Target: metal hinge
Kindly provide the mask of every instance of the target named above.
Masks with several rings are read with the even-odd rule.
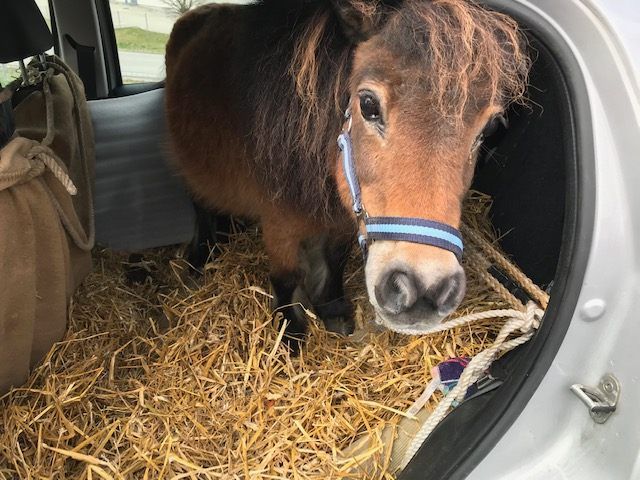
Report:
[[[598,387],[594,388],[579,384],[573,384],[570,388],[587,407],[592,418],[595,422],[601,424],[606,422],[616,408],[620,393],[620,383],[613,374],[605,374],[600,381]]]

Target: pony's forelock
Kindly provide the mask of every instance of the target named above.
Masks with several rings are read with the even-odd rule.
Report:
[[[530,61],[526,51],[526,40],[514,19],[501,13],[487,9],[467,0],[407,0],[395,16],[394,21],[409,24],[415,31],[409,40],[420,45],[413,45],[423,52],[428,74],[428,86],[434,104],[441,116],[460,124],[470,103],[487,103],[504,107],[513,102],[523,102],[530,65]]]

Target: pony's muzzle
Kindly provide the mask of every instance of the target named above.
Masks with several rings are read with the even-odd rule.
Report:
[[[459,304],[465,288],[465,278],[464,273],[461,269],[439,280],[434,285],[426,285],[410,271],[392,270],[385,275],[382,280],[375,288],[376,301],[385,314],[403,318],[410,323],[419,323],[421,319],[434,316],[443,317],[452,312]]]
[[[426,330],[433,327],[456,309],[464,297],[466,286],[466,279],[464,271],[452,253],[443,251],[435,251],[434,247],[416,246],[407,248],[396,242],[385,242],[387,246],[377,242],[372,245],[366,268],[367,283],[370,299],[384,325],[394,330],[402,331],[403,329]],[[418,252],[422,253],[419,257],[414,255]]]

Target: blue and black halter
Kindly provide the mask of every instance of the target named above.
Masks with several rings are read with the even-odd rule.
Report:
[[[345,115],[348,121],[348,127],[338,136],[338,144],[342,154],[342,160],[345,177],[350,190],[353,202],[353,210],[357,217],[363,224],[363,230],[359,235],[359,243],[366,259],[368,243],[377,240],[386,240],[403,241],[434,246],[454,253],[460,262],[462,257],[463,243],[460,232],[452,226],[436,221],[410,217],[369,217],[363,205],[360,187],[355,167],[352,143],[350,134],[351,124],[349,109]]]

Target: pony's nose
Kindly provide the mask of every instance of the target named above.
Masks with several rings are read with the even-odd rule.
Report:
[[[376,299],[380,307],[387,313],[391,315],[409,314],[413,321],[420,321],[421,317],[436,314],[444,316],[452,312],[459,304],[464,294],[465,286],[465,277],[464,272],[461,268],[430,285],[426,282],[422,282],[411,272],[400,270],[393,270],[389,272],[375,289]]]

